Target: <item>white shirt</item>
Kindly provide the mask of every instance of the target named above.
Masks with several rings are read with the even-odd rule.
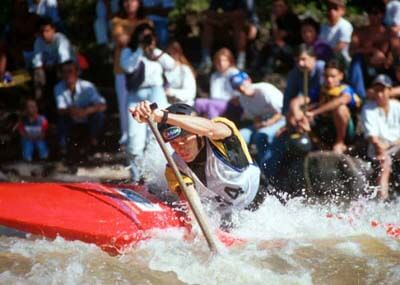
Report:
[[[164,81],[162,76],[164,71],[172,70],[176,67],[175,61],[172,57],[167,54],[156,48],[154,51],[154,56],[159,56],[157,60],[151,60],[144,56],[143,50],[139,48],[133,52],[130,48],[124,48],[121,52],[120,60],[120,64],[123,70],[127,73],[132,73],[139,67],[139,63],[143,61],[145,68],[145,74],[143,83],[139,86],[142,88],[146,87],[159,86],[163,86]]]
[[[61,33],[55,33],[53,41],[49,44],[44,41],[42,37],[38,36],[35,41],[34,46],[34,55],[32,61],[33,67],[36,68],[46,66],[53,66],[62,63],[66,61],[75,59],[74,53],[71,45],[69,41],[65,35]]]
[[[394,142],[400,139],[400,102],[393,99],[389,101],[389,108],[387,116],[383,109],[378,106],[375,101],[370,101],[365,104],[362,110],[361,116],[364,129],[364,133],[366,138],[374,136],[378,137],[384,141],[389,143]],[[373,157],[373,152],[369,150],[369,155]]]
[[[246,118],[253,119],[260,116],[265,117],[271,117],[276,114],[281,112],[283,105],[283,93],[277,88],[273,85],[265,82],[251,84],[255,91],[255,94],[252,96],[248,96],[242,95],[239,97],[240,103],[242,107]]]
[[[90,82],[82,79],[78,79],[75,88],[75,93],[73,94],[67,86],[64,81],[60,81],[54,88],[54,92],[57,108],[58,109],[65,109],[69,108],[73,106],[83,108],[99,104],[105,104],[106,100],[99,94],[95,86]],[[84,122],[88,119],[83,117],[80,121]]]
[[[173,96],[173,99],[177,102],[185,103],[191,106],[195,105],[194,104],[194,100],[196,96],[196,83],[195,78],[192,71],[189,66],[183,64],[179,64],[172,70],[165,72],[165,76],[168,82],[170,91]]]
[[[351,60],[349,53],[349,45],[351,41],[352,31],[353,33],[353,28],[350,22],[343,18],[341,18],[333,27],[327,24],[321,25],[321,31],[319,37],[320,39],[330,45],[331,48],[335,48],[339,42],[343,42],[348,43],[347,47],[342,50],[342,53],[346,60],[349,61]]]
[[[212,73],[210,80],[210,96],[208,96],[212,99],[217,99],[225,101],[229,101],[233,96],[238,96],[239,94],[235,91],[232,88],[230,81],[230,77],[240,71],[236,68],[229,68],[225,73],[221,73],[217,72]]]
[[[28,10],[30,13],[34,13],[40,16],[46,16],[51,18],[53,22],[54,23],[58,23],[60,20],[58,9],[58,5],[57,0],[40,0],[37,4],[32,1],[34,0],[27,0],[28,6]]]
[[[390,27],[393,26],[400,25],[400,2],[398,1],[390,1],[386,6],[385,16],[384,21],[385,24]]]

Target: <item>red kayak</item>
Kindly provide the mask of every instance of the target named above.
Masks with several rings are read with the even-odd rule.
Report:
[[[60,236],[68,240],[79,240],[90,243],[94,243],[110,253],[120,252],[126,246],[151,238],[151,229],[182,228],[189,227],[184,221],[183,213],[173,209],[146,191],[145,186],[108,186],[96,183],[75,183],[71,184],[51,183],[0,183],[0,225],[50,238]]]

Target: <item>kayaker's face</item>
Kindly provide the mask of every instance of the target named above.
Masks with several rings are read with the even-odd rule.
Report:
[[[186,134],[188,135],[181,136],[171,141],[170,142],[170,143],[172,147],[179,156],[186,162],[190,162],[194,160],[196,158],[200,151],[198,144],[197,137],[197,135],[191,134]]]
[[[314,69],[316,62],[316,58],[307,54],[308,53],[302,53],[297,59],[297,63],[299,68],[302,70],[306,70],[310,72]]]
[[[343,73],[339,70],[335,68],[326,68],[324,73],[325,85],[327,88],[331,88],[339,86],[344,77]]]

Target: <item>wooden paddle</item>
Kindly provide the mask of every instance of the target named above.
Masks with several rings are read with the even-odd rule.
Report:
[[[161,149],[169,164],[172,168],[182,190],[187,200],[196,220],[197,221],[211,251],[211,252],[216,253],[218,252],[217,248],[217,244],[210,227],[208,222],[207,217],[204,211],[198,194],[196,191],[190,191],[187,186],[183,179],[179,170],[174,160],[170,154],[157,127],[155,122],[149,119],[147,121]],[[149,107],[153,110],[157,108],[157,103],[152,103]]]

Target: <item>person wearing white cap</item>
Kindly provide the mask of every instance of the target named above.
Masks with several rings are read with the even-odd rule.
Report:
[[[392,86],[392,80],[386,75],[380,74],[373,81],[369,92],[371,101],[367,102],[364,106],[361,114],[365,135],[369,142],[368,156],[373,160],[377,162],[379,170],[377,181],[379,188],[379,198],[385,200],[389,198],[389,181],[392,168],[392,160],[394,156],[400,149],[400,102],[394,99],[390,99],[390,93]]]

